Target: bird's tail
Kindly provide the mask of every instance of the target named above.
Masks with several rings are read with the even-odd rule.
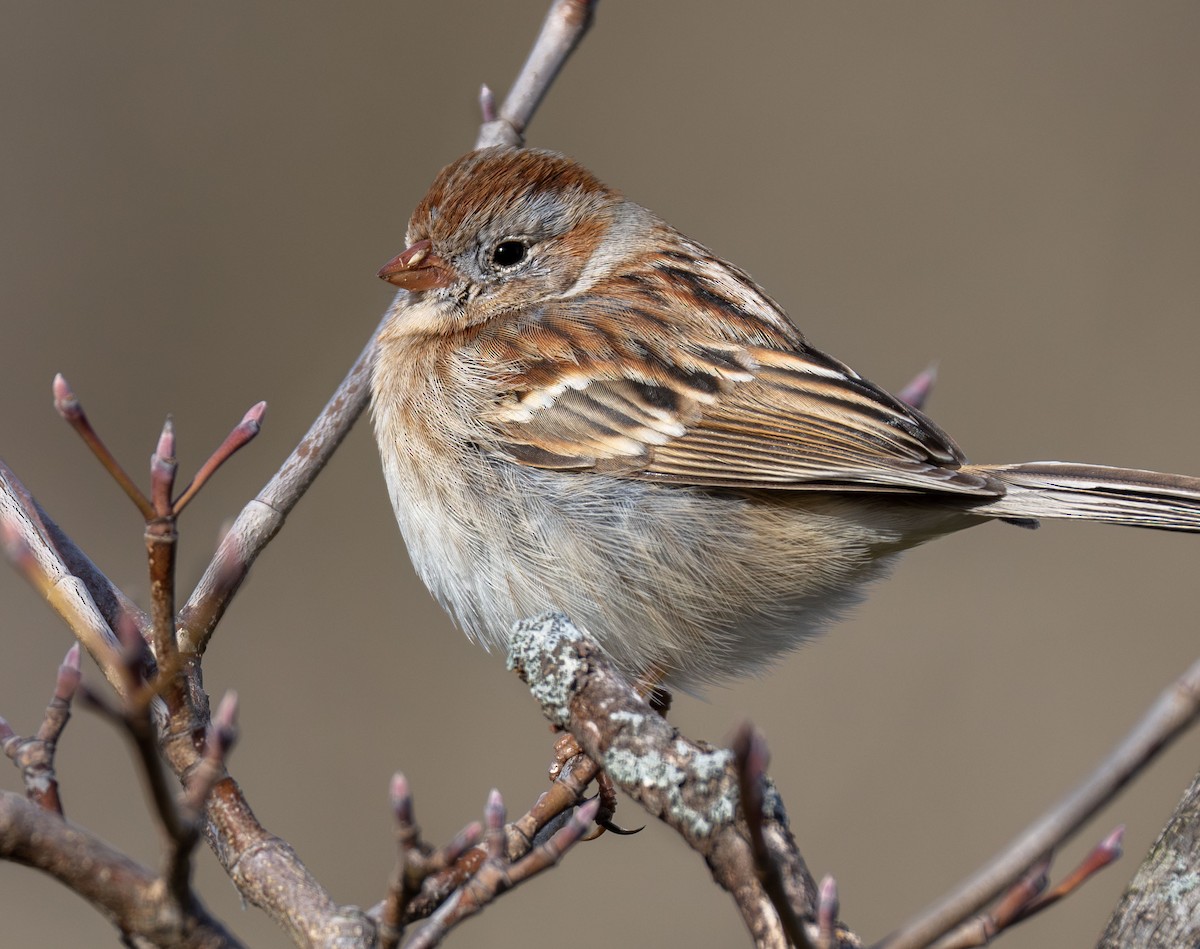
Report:
[[[965,468],[998,480],[1008,489],[1004,496],[971,507],[973,512],[1004,518],[1077,518],[1145,528],[1200,532],[1200,478],[1160,472],[1071,463],[1045,461],[1008,465],[970,465]]]

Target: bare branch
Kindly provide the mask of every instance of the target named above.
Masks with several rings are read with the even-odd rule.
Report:
[[[413,803],[407,780],[401,773],[393,776],[390,794],[397,825],[396,830],[398,857],[389,886],[388,895],[379,911],[380,949],[394,949],[402,936],[409,904],[415,895],[420,892],[422,883],[433,874],[445,872],[456,865],[466,852],[477,845],[482,835],[482,826],[477,822],[468,825],[444,848],[435,850],[423,841],[413,816]],[[478,867],[480,861],[472,861],[472,874]],[[460,882],[470,878],[468,873]]]
[[[1016,838],[1013,843],[963,884],[877,945],[881,949],[912,949],[928,945],[1012,886],[1032,865],[1066,841],[1173,740],[1200,718],[1200,661],[1196,662],[1184,675],[1164,691],[1140,721],[1091,775]]]
[[[0,462],[0,529],[7,557],[32,586],[42,594],[97,663],[114,688],[122,688],[123,682],[120,670],[119,648],[116,635],[92,598],[89,589],[79,577],[74,576],[45,535],[40,511],[10,469]]]
[[[550,789],[540,795],[529,811],[505,827],[505,851],[510,862],[515,862],[550,836],[566,822],[566,812],[583,803],[586,788],[599,774],[599,766],[584,754],[579,754],[562,764]],[[486,856],[485,847],[477,846],[465,853],[445,869],[434,873],[425,880],[419,892],[409,903],[402,922],[409,923],[428,917],[468,880],[475,874]]]
[[[163,896],[162,884],[156,874],[133,861],[104,842],[14,794],[0,791],[0,857],[39,869],[58,880],[103,913],[123,934],[137,934],[149,944],[187,949],[228,949],[242,945],[197,901],[193,901],[183,917]]]
[[[0,461],[0,520],[10,521],[42,569],[56,582],[67,576],[78,578],[94,601],[103,620],[109,628],[109,636],[119,614],[128,614],[145,635],[150,631],[149,617],[122,591],[112,583],[57,525],[41,507],[11,470]]]

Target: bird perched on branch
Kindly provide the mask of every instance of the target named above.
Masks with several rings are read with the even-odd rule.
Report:
[[[777,304],[749,277],[563,156],[549,151],[500,147],[471,152],[443,170],[410,218],[406,249],[379,272],[400,290],[380,339],[373,379],[373,422],[393,505],[416,571],[461,628],[486,645],[506,642],[512,622],[556,608],[587,629],[631,676],[687,688],[751,673],[813,635],[861,596],[864,584],[883,575],[901,550],[990,519],[1077,518],[1168,530],[1200,531],[1200,478],[1073,463],[969,464],[955,442],[928,417],[808,344]]]

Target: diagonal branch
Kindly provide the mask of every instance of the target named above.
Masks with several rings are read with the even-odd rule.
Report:
[[[184,949],[232,949],[243,945],[196,901],[190,906],[186,926],[169,900],[163,900],[163,889],[158,876],[99,839],[13,793],[0,791],[0,856],[43,871],[77,893],[108,918],[124,934],[136,933],[144,939],[126,945],[167,945]]]
[[[927,945],[1011,887],[1030,867],[1069,838],[1172,741],[1200,719],[1200,661],[1195,662],[1184,675],[1164,691],[1126,737],[1080,785],[1034,823],[1006,849],[956,889],[878,944],[878,949],[913,949]]]
[[[27,491],[7,466],[0,462],[0,527],[6,555],[24,576],[46,599],[97,663],[110,683],[119,690],[123,687],[117,638],[106,616],[102,614],[84,581],[72,572],[47,537],[40,511]]]
[[[279,531],[288,515],[319,474],[365,408],[369,398],[369,384],[376,343],[374,333],[348,373],[298,445],[255,498],[244,507],[224,537],[200,581],[179,614],[181,633],[180,651],[202,655],[214,630],[258,555]]]

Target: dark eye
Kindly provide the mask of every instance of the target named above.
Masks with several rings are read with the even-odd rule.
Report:
[[[527,253],[527,246],[519,240],[505,240],[496,245],[492,254],[492,262],[496,265],[502,267],[510,267],[523,261]]]

